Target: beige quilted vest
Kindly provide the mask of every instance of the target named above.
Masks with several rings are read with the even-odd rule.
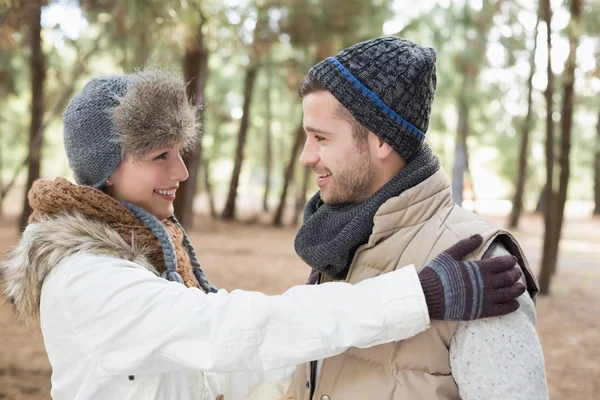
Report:
[[[481,259],[492,242],[497,238],[517,258],[525,273],[530,295],[534,297],[537,292],[537,283],[518,244],[509,233],[476,215],[457,206],[452,201],[450,185],[444,171],[440,170],[426,181],[383,204],[374,217],[374,228],[368,242],[356,251],[346,282],[355,283],[412,264],[419,270],[441,252],[460,240],[479,232],[484,238],[484,245],[471,255],[471,259]],[[316,379],[313,400],[390,399],[416,400],[459,399],[459,392],[451,374],[449,358],[449,346],[457,326],[456,322],[433,321],[430,329],[409,339],[366,349],[351,348],[342,354],[322,361],[320,375]],[[294,400],[308,400],[310,393],[310,363],[297,367],[293,389]]]

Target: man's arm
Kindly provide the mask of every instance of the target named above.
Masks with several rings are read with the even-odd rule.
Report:
[[[480,399],[524,399],[533,400],[549,398],[545,372],[544,357],[535,327],[536,315],[534,304],[527,291],[518,298],[520,306],[516,312],[503,316],[459,323],[450,347],[450,358],[452,374],[459,388],[460,396],[463,400]],[[503,246],[497,246],[491,257],[509,254]],[[520,281],[525,284],[524,275]]]

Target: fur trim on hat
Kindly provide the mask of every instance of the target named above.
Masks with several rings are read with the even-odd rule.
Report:
[[[139,159],[151,152],[161,148],[167,148],[177,144],[181,144],[183,152],[192,150],[200,138],[198,115],[200,107],[192,105],[186,95],[186,84],[172,72],[156,69],[150,69],[131,74],[132,81],[125,95],[119,99],[120,104],[114,109],[114,121],[117,129],[118,139],[122,149],[122,155]]]

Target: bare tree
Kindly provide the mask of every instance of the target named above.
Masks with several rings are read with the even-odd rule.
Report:
[[[459,94],[459,104],[457,130],[457,134],[455,146],[455,156],[452,177],[452,189],[453,199],[456,204],[462,205],[463,201],[464,175],[468,167],[468,157],[466,140],[469,132],[469,106],[467,103],[465,98],[467,89],[465,91]],[[471,87],[471,84],[466,83],[471,81],[471,77],[468,75],[464,75],[465,81],[464,88]]]
[[[259,68],[260,57],[265,51],[271,38],[270,36],[264,37],[265,30],[268,26],[268,18],[267,9],[259,6],[256,25],[253,35],[253,43],[250,52],[250,60],[245,75],[243,97],[244,95],[243,112],[238,133],[238,139],[234,161],[234,166],[228,192],[226,203],[221,217],[226,220],[230,220],[235,218],[237,191],[239,184],[239,180],[244,159],[244,150],[248,132],[250,116],[250,110],[254,93],[254,86]]]
[[[530,57],[529,63],[530,69],[527,83],[528,87],[527,104],[527,112],[521,127],[521,138],[518,163],[516,188],[512,204],[513,204],[509,220],[509,228],[515,228],[518,226],[520,216],[522,212],[523,206],[524,189],[528,173],[528,167],[527,163],[529,152],[529,140],[532,122],[533,110],[532,98],[533,90],[533,77],[535,73],[535,56],[537,48],[537,33],[540,19],[538,10],[538,16],[534,31],[533,39],[534,45]]]
[[[222,214],[222,218],[226,220],[230,220],[235,218],[237,192],[242,165],[244,158],[244,150],[248,132],[250,111],[250,106],[252,102],[254,84],[257,76],[258,68],[256,65],[250,65],[246,71],[245,77],[244,92],[243,114],[240,123],[240,127],[238,133],[238,138],[232,175],[230,182],[229,190],[225,207]]]
[[[263,209],[266,213],[269,211],[268,199],[270,190],[273,159],[272,145],[271,122],[272,117],[271,112],[271,103],[272,75],[271,63],[267,62],[267,83],[265,91],[266,122],[265,123],[265,176],[263,200]]]
[[[301,216],[302,218],[304,208],[307,200],[307,196],[308,184],[312,169],[308,166],[303,167],[303,173],[302,184],[298,189],[296,195],[295,211],[292,223],[295,227],[300,221]]]
[[[549,294],[549,290],[552,273],[552,251],[550,247],[555,242],[554,237],[557,227],[555,207],[555,194],[553,188],[554,158],[554,125],[552,117],[553,111],[554,77],[551,64],[551,52],[552,48],[551,31],[552,10],[551,9],[550,0],[542,0],[540,4],[541,10],[541,17],[544,21],[546,25],[547,41],[547,86],[545,91],[546,107],[546,140],[545,144],[546,166],[546,182],[544,192],[544,224],[545,228],[542,261],[539,279],[540,287],[540,293],[543,295]]]
[[[214,194],[211,183],[210,178],[210,171],[209,167],[210,165],[207,159],[202,160],[203,164],[204,176],[205,190],[207,194],[211,216],[213,219],[217,219],[217,214],[215,205]]]
[[[42,42],[41,9],[44,3],[40,0],[36,0],[34,4],[30,4],[31,10],[28,17],[30,50],[31,52],[29,63],[30,67],[31,91],[32,96],[31,101],[31,121],[29,133],[29,151],[28,174],[23,204],[22,212],[19,221],[19,228],[24,229],[27,224],[30,215],[32,211],[28,201],[28,190],[32,185],[35,180],[39,179],[41,166],[41,152],[43,145],[43,132],[42,128],[44,112],[44,90],[46,74],[46,62],[44,53],[42,47]]]
[[[578,27],[581,14],[581,0],[571,0],[570,5],[571,20],[568,27],[569,47],[569,55],[565,63],[563,79],[563,101],[561,113],[561,127],[560,156],[559,160],[560,170],[558,193],[554,194],[552,189],[553,167],[553,148],[548,147],[554,143],[551,132],[547,132],[547,173],[548,185],[545,215],[545,230],[541,272],[540,273],[540,294],[549,294],[551,279],[555,272],[558,258],[558,249],[560,240],[568,187],[570,171],[570,155],[574,94],[574,87],[576,60],[576,53],[579,41]],[[549,29],[551,14],[549,0],[544,0],[544,9],[543,13]],[[547,123],[552,125],[552,108],[548,108]],[[550,51],[548,52],[548,65],[550,65]],[[552,94],[547,92],[547,102]],[[548,36],[548,45],[550,49],[550,36]],[[551,71],[549,69],[549,86]]]
[[[275,213],[273,221],[273,226],[282,226],[283,222],[283,215],[285,210],[287,199],[287,194],[290,183],[293,181],[295,168],[297,161],[298,154],[302,146],[304,135],[302,123],[301,122],[295,131],[294,138],[294,142],[290,152],[290,157],[284,172],[283,186],[278,207]]]
[[[470,133],[469,115],[471,106],[469,98],[475,91],[477,79],[480,73],[483,59],[479,54],[484,54],[487,48],[489,31],[493,23],[493,17],[499,11],[504,0],[483,0],[480,11],[475,11],[469,1],[463,2],[464,47],[459,54],[454,55],[455,63],[462,79],[462,84],[457,97],[458,119],[455,146],[455,161],[452,172],[452,189],[453,199],[456,204],[461,205],[463,201],[464,179],[465,173],[468,169],[468,158],[467,139]]]
[[[203,29],[205,21],[204,17],[201,17],[201,22],[189,34],[185,44],[185,54],[183,60],[183,70],[185,79],[187,83],[186,91],[189,99],[195,104],[202,105],[204,101],[204,94],[208,71],[208,65],[209,51],[205,44],[205,40]],[[194,150],[184,156],[184,161],[189,172],[189,178],[185,181],[181,182],[174,204],[175,214],[184,228],[189,230],[193,225],[193,205],[197,190],[198,172],[199,168],[202,164],[202,143],[200,140]]]
[[[554,248],[555,253],[552,272],[554,273],[556,269],[559,239],[560,240],[564,218],[564,213],[567,197],[570,174],[570,149],[571,151],[574,100],[575,94],[574,90],[577,49],[579,45],[579,23],[581,16],[582,0],[570,0],[570,22],[568,28],[569,50],[569,55],[565,63],[563,78],[563,99],[560,124],[561,128],[560,153],[559,161],[560,167],[559,185],[557,202],[558,210],[558,221],[557,234],[555,238],[556,242]]]

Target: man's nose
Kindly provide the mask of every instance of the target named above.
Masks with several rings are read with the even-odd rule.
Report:
[[[315,151],[314,146],[311,145],[307,139],[299,159],[300,164],[304,166],[310,166],[315,165],[319,161],[319,157],[317,152]]]

